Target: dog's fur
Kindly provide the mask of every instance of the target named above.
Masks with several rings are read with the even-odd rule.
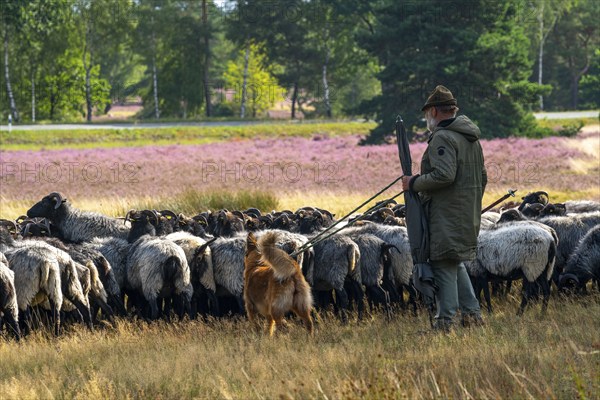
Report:
[[[297,262],[284,251],[276,247],[277,232],[266,232],[257,243],[255,236],[251,233],[248,234],[245,257],[244,280],[244,297],[245,307],[249,320],[254,323],[257,313],[267,318],[268,323],[267,330],[272,337],[277,326],[281,326],[285,314],[292,311],[302,319],[310,334],[313,334],[313,322],[311,316],[313,301],[310,286],[306,281]]]

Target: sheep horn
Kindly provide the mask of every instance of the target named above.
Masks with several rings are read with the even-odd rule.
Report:
[[[177,223],[179,219],[179,216],[172,211],[170,210],[163,210],[159,212],[162,215],[167,217],[168,219],[168,216],[171,216]]]
[[[22,235],[24,238],[29,234],[30,226],[34,223],[32,222],[25,224],[22,233]]]
[[[66,201],[68,199],[61,197],[63,196],[59,193],[57,192],[53,192],[48,195],[51,199],[57,200],[56,201],[55,209],[58,209],[62,203]]]
[[[16,233],[18,228],[17,225],[14,221],[10,220],[3,219],[1,220],[0,221],[0,225],[6,226],[7,228],[12,227]],[[10,229],[9,230],[10,232]]]
[[[128,224],[126,223],[128,222],[131,215],[132,214],[136,212],[136,210],[134,209],[132,209],[128,211],[125,217],[124,224]]]
[[[207,218],[203,215],[197,215],[193,217],[192,220],[197,222],[202,225],[208,225],[208,222]]]
[[[565,273],[560,275],[559,280],[559,288],[563,288],[568,281],[574,281],[577,285],[581,284],[578,278],[575,274],[569,273]]]
[[[51,230],[50,223],[48,219],[44,218],[43,222],[44,226],[47,230],[48,234],[48,236],[52,236],[51,234]]]
[[[157,211],[155,210],[143,210],[141,213],[141,215],[146,215],[150,218],[153,218],[155,222],[155,224],[153,225],[157,226],[159,225],[160,217]]]

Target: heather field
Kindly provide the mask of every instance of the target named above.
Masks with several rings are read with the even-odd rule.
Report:
[[[73,149],[68,142],[62,144],[60,149],[4,150],[0,151],[2,217],[13,217],[25,211],[28,206],[49,192],[60,191],[82,207],[118,215],[131,206],[167,204],[186,212],[193,212],[197,208],[215,207],[219,202],[203,202],[205,196],[230,197],[245,193],[249,199],[267,196],[269,200],[259,204],[267,208],[292,208],[309,204],[332,209],[339,213],[351,210],[353,206],[396,178],[400,172],[396,145],[357,146],[361,136],[348,129],[325,132],[319,128],[310,135],[304,126],[301,134],[278,134],[276,130],[259,138],[223,138],[204,144],[175,144]],[[557,201],[582,198],[600,200],[600,133],[597,125],[590,125],[576,138],[553,137],[540,139],[508,138],[482,141],[490,181],[484,203],[490,202],[511,187],[523,194],[532,190],[547,190]],[[411,147],[416,172],[426,143],[414,143]],[[400,189],[398,184],[388,194],[397,193]]]

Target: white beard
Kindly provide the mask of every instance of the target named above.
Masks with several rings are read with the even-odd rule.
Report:
[[[436,126],[436,122],[435,118],[431,117],[427,117],[426,120],[427,125],[427,129],[431,132],[433,132],[433,131]]]

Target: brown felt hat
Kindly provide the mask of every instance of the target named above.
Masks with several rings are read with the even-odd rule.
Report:
[[[435,106],[453,105],[457,106],[457,100],[453,96],[449,89],[442,85],[438,85],[431,94],[422,108],[421,111],[425,111],[427,108]]]

